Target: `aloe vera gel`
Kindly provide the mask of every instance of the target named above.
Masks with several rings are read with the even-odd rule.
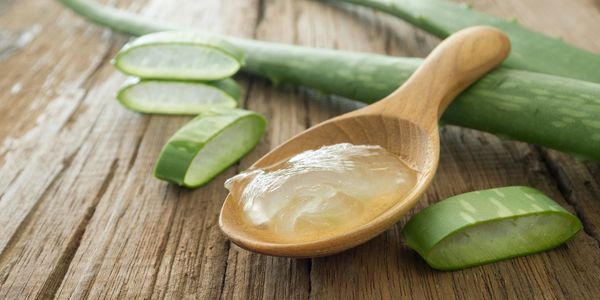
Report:
[[[286,160],[264,169],[251,169],[228,180],[225,184],[238,204],[240,213],[249,226],[278,242],[293,242],[314,241],[352,231],[377,217],[407,195],[414,188],[418,174],[395,155],[379,146],[342,143],[300,153]]]

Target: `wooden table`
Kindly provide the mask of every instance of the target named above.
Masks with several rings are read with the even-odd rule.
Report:
[[[224,180],[245,168],[264,153],[301,130],[349,109],[347,102],[305,89],[282,85],[277,87],[262,79],[240,76],[245,92],[243,107],[264,113],[270,121],[268,133],[252,153],[201,190],[186,190],[154,179],[150,171],[165,140],[191,118],[139,115],[120,106],[113,96],[126,77],[116,72],[109,62],[127,38],[89,24],[51,0],[3,0],[0,7],[0,299],[35,298],[238,298],[314,298],[318,299],[437,298],[543,298],[592,299],[600,295],[600,164],[577,162],[569,156],[523,143],[501,140],[492,135],[451,126],[443,128],[441,164],[435,181],[417,210],[448,196],[479,189],[511,185],[529,185],[540,189],[580,217],[586,227],[575,238],[557,250],[457,272],[438,272],[430,269],[418,255],[405,246],[399,234],[403,222],[364,245],[338,255],[315,259],[292,259],[268,257],[247,252],[228,242],[217,226],[218,213],[225,195]],[[439,41],[396,19],[370,10],[306,0],[211,0],[197,1],[123,0],[117,6],[148,15],[210,31],[279,42],[408,56],[425,56]],[[525,25],[593,51],[600,52],[600,3],[596,0],[474,0],[474,8],[503,17],[513,17]]]

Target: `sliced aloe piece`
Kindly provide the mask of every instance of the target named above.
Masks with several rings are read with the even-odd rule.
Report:
[[[257,113],[240,109],[214,109],[209,112],[202,114],[184,126],[173,135],[162,150],[154,171],[155,177],[181,185],[192,188],[201,186],[209,181],[228,167],[240,159],[258,143],[265,129],[266,121],[264,117]]]
[[[166,114],[196,115],[216,107],[232,108],[237,106],[241,93],[239,85],[230,79],[213,82],[169,81],[157,80],[140,80],[135,78],[129,80],[125,85],[118,93],[117,98],[124,106],[134,111],[143,113]]]
[[[432,268],[443,270],[452,270],[485,264],[513,257],[521,256],[554,248],[568,240],[583,227],[577,217],[571,214],[539,191],[528,187],[506,187],[463,194],[446,199],[421,211],[410,219],[403,230],[407,244],[421,255]]]
[[[217,80],[229,77],[236,73],[243,64],[244,57],[243,52],[233,45],[218,37],[195,32],[175,31],[167,31],[145,35],[124,46],[115,58],[114,63],[117,68],[127,74],[143,78],[178,80]]]

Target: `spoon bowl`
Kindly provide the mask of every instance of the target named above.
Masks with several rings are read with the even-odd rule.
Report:
[[[222,207],[219,223],[222,230],[234,243],[245,249],[269,255],[296,257],[316,257],[336,253],[366,242],[399,221],[418,201],[433,179],[437,168],[440,150],[438,128],[439,117],[454,98],[471,84],[505,59],[510,51],[510,42],[505,34],[493,28],[478,26],[463,30],[449,37],[436,48],[407,82],[386,98],[364,108],[328,120],[304,131],[271,151],[255,163],[251,168],[265,168],[307,150],[314,150],[323,146],[344,143],[360,145],[379,145],[396,155],[417,172],[417,183],[407,195],[401,196],[391,208],[363,225],[345,233],[310,242],[284,243],[273,240],[268,234],[257,233],[245,220],[237,200],[229,194]]]

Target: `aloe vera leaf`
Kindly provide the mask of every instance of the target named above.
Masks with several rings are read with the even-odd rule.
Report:
[[[215,82],[168,81],[160,80],[141,80],[135,78],[129,81],[121,88],[117,94],[117,98],[122,105],[134,111],[142,113],[155,114],[196,115],[216,107],[232,108],[237,106],[240,95],[240,87],[231,79],[227,79]]]
[[[600,55],[586,51],[568,44],[560,39],[550,37],[523,27],[514,21],[507,21],[473,10],[467,5],[459,5],[447,1],[433,0],[336,0],[343,2],[347,2],[374,8],[396,16],[440,38],[444,38],[459,30],[476,25],[488,25],[501,29],[510,36],[512,47],[511,54],[502,65],[507,67],[573,78],[600,83]]]
[[[143,78],[171,80],[217,80],[229,77],[236,73],[240,68],[243,62],[243,52],[230,43],[217,36],[188,31],[165,31],[144,35],[127,44],[119,51],[114,60],[115,67],[127,74]]]
[[[485,131],[506,137],[556,149],[592,160],[600,161],[600,88],[600,84],[544,74],[501,68],[491,72],[457,97],[444,114],[442,120],[447,123]],[[237,45],[248,53],[244,71],[268,78],[275,82],[283,82],[312,87],[324,92],[335,94],[369,103],[382,99],[408,79],[423,60],[410,58],[398,58],[380,55],[272,44],[258,41],[234,40]],[[328,66],[324,72],[323,66]]]
[[[545,146],[573,154],[585,159],[600,161],[600,124],[597,119],[600,114],[600,84],[538,73],[500,68],[487,75],[460,95],[445,112],[442,122],[490,132],[500,136]],[[269,78],[276,83],[283,82],[311,87],[326,93],[332,93],[367,103],[371,103],[384,97],[403,83],[423,60],[411,58],[402,58],[379,55],[294,46],[228,37],[223,38],[244,51],[247,61],[242,70],[260,76]],[[133,35],[138,35],[159,30],[177,28],[172,25],[157,25],[151,20],[84,0],[58,0],[79,14],[99,24]]]
[[[467,193],[448,198],[421,211],[411,218],[404,228],[403,233],[408,245],[419,253],[432,268],[443,270],[453,270],[480,265],[551,249],[565,242],[583,228],[578,218],[570,213],[539,191],[528,187],[516,186]]]
[[[162,150],[154,170],[155,178],[175,183],[179,185],[191,188],[199,187],[205,184],[228,167],[240,159],[258,143],[264,132],[266,124],[265,118],[257,113],[240,109],[214,109],[209,112],[203,113],[178,130],[169,140]]]

